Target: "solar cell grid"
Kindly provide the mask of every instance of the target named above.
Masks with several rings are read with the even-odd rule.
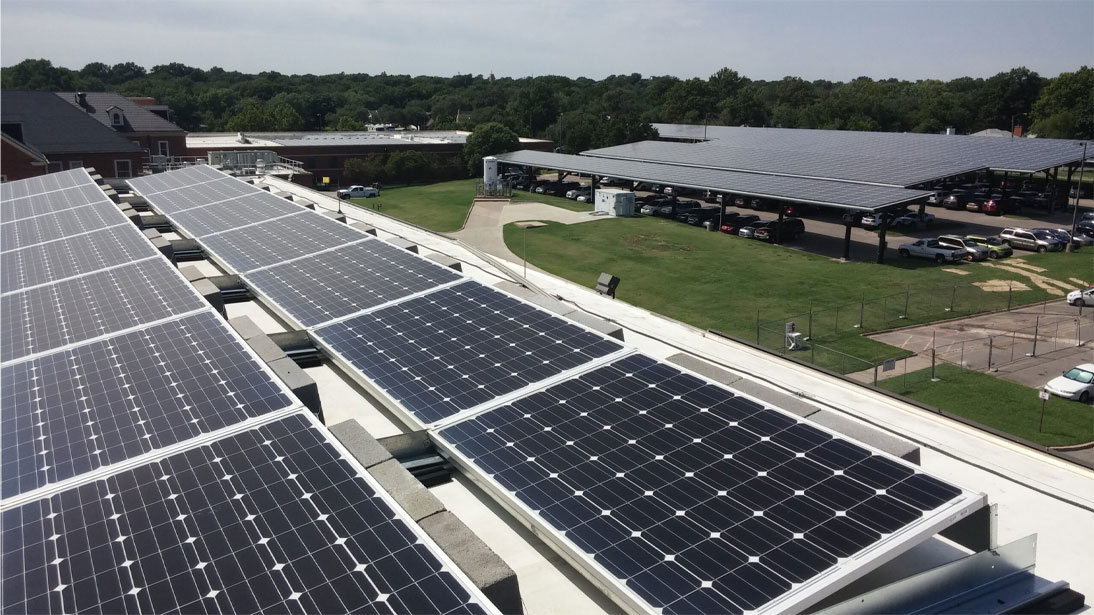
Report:
[[[228,178],[228,176],[206,165],[196,165],[171,171],[167,173],[161,173],[127,180],[128,184],[146,197],[157,193]]]
[[[189,235],[198,238],[214,233],[232,230],[241,226],[287,215],[303,213],[304,209],[284,199],[265,193],[254,193],[211,205],[178,212],[171,214],[172,223],[186,230]]]
[[[0,290],[5,293],[41,284],[58,281],[109,267],[159,255],[159,253],[142,234],[130,225],[122,225],[98,230],[71,238],[41,244],[5,253],[0,265]]]
[[[66,188],[55,191],[30,195],[5,202],[2,219],[3,225],[8,226],[26,218],[69,211],[92,203],[113,205],[99,186],[88,181],[88,184]]]
[[[166,191],[145,196],[146,200],[158,211],[166,215],[174,214],[246,196],[257,194],[257,189],[250,185],[237,179],[222,175],[220,179],[212,180],[203,180],[203,183],[184,183],[176,188]]]
[[[462,279],[459,274],[382,241],[375,240],[357,243],[302,259],[245,274],[244,278],[248,285],[262,293],[305,327],[310,327]]]
[[[87,183],[93,183],[85,170],[81,168],[61,172],[53,173],[17,181],[0,184],[0,200],[7,201],[31,195],[70,188]]]
[[[621,350],[621,345],[554,315],[475,282],[469,281],[317,329],[315,335],[424,424],[435,423],[478,405]]]
[[[0,493],[6,498],[53,483],[291,405],[293,401],[231,333],[216,314],[209,311],[3,367],[0,412],[0,439],[4,453],[0,474]]]
[[[4,577],[0,602],[3,612],[234,613],[485,613],[487,608],[467,589],[470,583],[453,572],[403,516],[300,414],[270,423],[3,511]]]
[[[855,557],[961,495],[962,490],[717,386],[641,355],[632,356],[440,430],[439,436],[534,514],[641,599],[650,608],[664,613],[735,612],[762,610],[806,582],[840,565],[840,558]]]
[[[240,229],[202,237],[203,247],[237,272],[246,272],[351,243],[371,238],[371,236],[352,229],[347,225],[322,216],[303,211],[299,214],[277,219]]]
[[[127,220],[113,204],[89,204],[53,214],[30,217],[0,225],[0,249],[4,252],[120,224],[126,224]]]
[[[46,351],[206,307],[206,303],[179,276],[172,266],[162,258],[143,261],[24,291],[3,295],[0,304],[3,362]]]

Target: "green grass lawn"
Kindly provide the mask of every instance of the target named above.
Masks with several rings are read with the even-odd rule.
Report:
[[[593,205],[588,203],[582,203],[575,200],[570,200],[565,198],[547,195],[531,193],[520,190],[513,190],[511,197],[511,201],[518,202],[537,202],[573,211],[585,212],[593,210]]]
[[[814,308],[813,338],[823,344],[871,361],[902,356],[898,349],[861,337],[862,332],[1006,307],[1007,293],[988,293],[968,284],[993,279],[1024,281],[1033,290],[1012,293],[1013,306],[1051,298],[1022,275],[977,264],[956,265],[969,274],[960,276],[946,272],[932,262],[919,259],[894,260],[885,265],[857,262],[841,263],[825,257],[716,233],[651,216],[571,225],[552,224],[527,231],[529,261],[560,277],[591,287],[602,271],[621,277],[617,298],[704,329],[714,328],[755,342],[757,317],[766,325],[760,341],[769,348],[781,344],[783,316],[793,315],[799,331],[806,332],[808,310]],[[1018,253],[1027,263],[1047,270],[1042,274],[1062,280],[1071,277],[1091,277],[1094,267],[1094,249],[1076,255]],[[520,230],[508,224],[504,230],[506,243],[516,253],[522,249]],[[868,304],[860,311],[859,302],[865,296]]]
[[[991,427],[1046,446],[1063,446],[1094,441],[1094,407],[1074,401],[1063,400],[1054,396],[1046,403],[1043,431],[1038,430],[1041,408],[1037,390],[985,374],[946,364],[937,367],[936,372],[939,382],[930,382],[929,369],[908,373],[906,379],[902,376],[879,381],[878,386]]]
[[[381,212],[394,217],[439,232],[452,232],[461,228],[474,200],[476,179],[467,179],[420,186],[411,186],[385,189],[380,197],[367,199],[351,199],[354,204],[367,209],[382,205]]]

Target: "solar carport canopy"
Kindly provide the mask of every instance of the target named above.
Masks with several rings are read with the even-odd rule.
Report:
[[[926,197],[930,193],[886,186],[877,186],[808,178],[792,177],[637,161],[612,159],[524,150],[495,156],[500,163],[562,170],[575,173],[609,177],[765,198],[869,211],[909,202]]]
[[[1060,166],[1078,164],[1084,155],[1081,142],[1057,139],[1002,138],[982,136],[825,130],[687,125],[675,124],[653,124],[662,138],[706,140],[710,146],[831,156],[846,155],[874,158],[895,158],[913,167],[930,160],[952,165],[952,171],[943,176],[960,174],[970,169],[985,169],[1023,173],[1033,173]],[[910,185],[939,177],[926,165],[922,179],[901,185]],[[794,167],[788,163],[786,168],[792,171]]]

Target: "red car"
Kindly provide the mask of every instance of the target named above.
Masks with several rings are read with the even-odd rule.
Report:
[[[738,231],[743,227],[753,223],[759,221],[761,217],[754,215],[741,215],[729,220],[724,221],[720,229],[723,232],[733,235],[737,235]]]

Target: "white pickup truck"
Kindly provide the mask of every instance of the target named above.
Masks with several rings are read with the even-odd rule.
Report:
[[[965,249],[956,249],[942,245],[937,239],[921,239],[913,242],[901,244],[898,249],[900,257],[917,257],[933,259],[938,263],[962,261],[968,257]]]
[[[346,189],[341,189],[337,191],[337,194],[340,199],[379,197],[379,191],[377,188],[358,185],[353,185]]]

